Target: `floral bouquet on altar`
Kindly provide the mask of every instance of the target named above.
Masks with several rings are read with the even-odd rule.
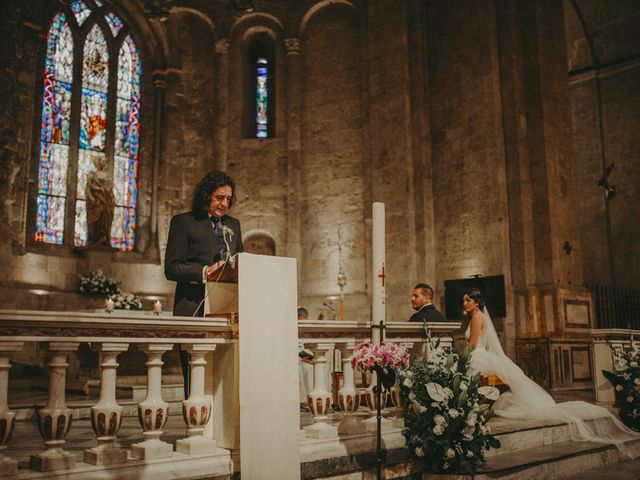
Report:
[[[500,394],[499,390],[490,386],[480,386],[480,373],[473,373],[469,367],[470,352],[467,347],[461,356],[456,351],[448,352],[438,347],[440,342],[433,342],[427,333],[427,337],[431,345],[429,357],[416,359],[409,368],[400,373],[400,384],[405,406],[404,418],[405,424],[404,434],[406,444],[411,454],[425,462],[430,470],[437,472],[473,474],[478,466],[485,463],[485,451],[491,448],[500,448],[500,443],[490,432],[486,422],[493,416],[490,407]]]
[[[390,389],[395,383],[397,373],[409,365],[409,353],[405,348],[393,343],[384,343],[379,346],[371,342],[359,343],[355,348],[352,358],[352,366],[362,371],[375,371],[379,376],[385,389]]]
[[[617,372],[602,371],[603,375],[609,380],[614,387],[615,391],[616,405],[619,409],[621,419],[625,425],[636,431],[640,431],[640,351],[637,344],[631,336],[631,345],[630,349],[626,351],[620,348],[614,348],[610,343],[614,362],[614,368]]]
[[[115,309],[134,310],[142,310],[142,303],[140,297],[134,294],[123,292],[120,289],[117,293],[108,296],[112,301],[113,299]]]
[[[119,282],[112,278],[107,276],[101,269],[98,269],[85,276],[86,275],[79,274],[80,280],[80,286],[79,290],[82,295],[105,295],[114,294],[120,291]]]

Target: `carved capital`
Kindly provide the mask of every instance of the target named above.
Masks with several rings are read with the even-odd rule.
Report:
[[[215,53],[218,54],[227,54],[228,52],[229,42],[226,38],[222,38],[222,39],[217,40],[215,44]]]
[[[288,38],[284,40],[285,48],[288,56],[289,55],[300,55],[300,42],[299,38]]]

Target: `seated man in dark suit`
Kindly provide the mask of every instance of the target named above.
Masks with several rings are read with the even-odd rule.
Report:
[[[207,276],[214,271],[235,254],[243,251],[243,247],[240,223],[237,219],[226,214],[235,201],[235,183],[226,173],[219,171],[210,171],[198,184],[194,194],[191,211],[174,216],[171,221],[165,258],[165,275],[168,280],[176,281],[173,316],[204,316],[204,305]],[[185,399],[188,395],[188,352],[181,351],[182,368],[185,381]]]
[[[417,311],[410,318],[409,322],[430,322],[447,321],[440,311],[438,311],[432,303],[433,295],[433,291],[432,287],[424,283],[419,283],[414,287],[411,299],[412,303],[412,307]]]

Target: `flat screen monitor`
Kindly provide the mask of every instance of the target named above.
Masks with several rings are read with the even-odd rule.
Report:
[[[473,288],[479,289],[485,300],[487,308],[491,317],[506,317],[506,307],[504,278],[503,274],[494,276],[478,277],[471,278],[445,281],[445,311],[447,319],[451,320],[464,318],[462,306],[463,296],[466,291]]]

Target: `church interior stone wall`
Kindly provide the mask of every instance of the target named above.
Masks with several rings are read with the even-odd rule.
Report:
[[[166,22],[154,22],[145,17],[141,1],[106,1],[129,24],[143,55],[143,81],[136,251],[113,253],[109,271],[127,291],[171,301],[174,285],[164,279],[162,264],[171,215],[189,210],[194,185],[209,169],[224,169],[237,180],[237,204],[231,213],[242,221],[243,235],[269,240],[266,250],[298,259],[299,301],[316,319],[329,299],[337,309],[338,235],[341,231],[346,287],[346,319],[369,320],[371,289],[371,202],[386,203],[386,279],[388,320],[408,319],[411,287],[419,281],[436,287],[436,305],[442,306],[444,281],[478,275],[505,275],[508,316],[500,326],[512,350],[517,333],[514,292],[555,286],[581,288],[585,282],[635,287],[640,273],[638,212],[640,149],[637,131],[640,108],[640,42],[636,33],[639,8],[630,1],[606,0],[607,8],[592,2],[485,2],[472,10],[464,1],[256,1],[254,13],[239,15],[222,2],[176,2]],[[44,245],[33,240],[34,208],[37,179],[42,71],[47,31],[59,2],[2,1],[0,27],[0,218],[4,234],[0,238],[0,302],[2,308],[81,309],[86,302],[77,292],[79,273],[87,273],[87,259],[69,245]],[[258,37],[272,47],[273,137],[262,140],[247,137],[247,115],[256,99],[247,93],[250,45]],[[608,164],[616,164],[610,179],[616,187],[616,198],[607,201],[596,182]]]

